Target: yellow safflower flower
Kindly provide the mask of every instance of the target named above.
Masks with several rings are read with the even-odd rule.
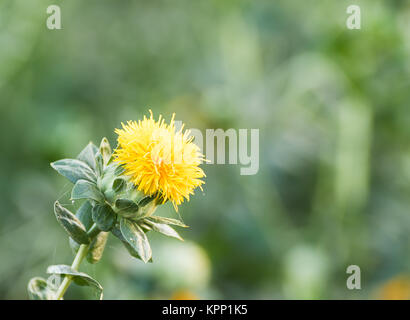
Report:
[[[166,124],[161,115],[156,122],[150,109],[150,118],[144,116],[143,120],[135,121],[128,121],[127,124],[122,123],[122,129],[114,130],[118,135],[118,146],[114,153],[114,160],[123,166],[125,170],[124,174],[129,176],[131,181],[136,185],[138,190],[147,195],[156,195],[163,203],[169,200],[173,203],[175,210],[186,198],[189,202],[189,196],[194,193],[194,189],[201,186],[204,182],[200,179],[206,176],[199,165],[205,160],[197,145],[193,143],[189,130],[183,131],[184,126],[176,132],[174,121],[175,114],[173,114],[170,124]]]

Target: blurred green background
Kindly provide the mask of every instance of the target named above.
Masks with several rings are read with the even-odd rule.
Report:
[[[410,250],[410,77],[410,1],[340,1],[320,0],[234,1],[200,0],[118,1],[0,0],[0,129],[2,156],[0,162],[0,299],[27,299],[26,284],[32,276],[44,276],[49,264],[71,264],[73,257],[65,234],[56,221],[53,212],[53,202],[58,199],[69,208],[77,205],[68,201],[69,183],[50,168],[49,163],[61,158],[75,157],[90,140],[98,143],[104,135],[115,145],[114,129],[123,121],[141,119],[151,107],[156,117],[161,113],[169,122],[172,112],[190,128],[255,128],[260,130],[260,170],[255,176],[240,176],[240,165],[203,165],[207,176],[203,194],[198,190],[190,202],[180,207],[180,215],[191,228],[181,231],[186,243],[152,234],[154,264],[147,265],[130,257],[118,241],[111,237],[103,258],[96,266],[83,263],[81,269],[102,282],[106,299],[206,298],[283,299],[338,299],[409,298]],[[46,9],[51,3],[61,5],[63,30],[48,30]],[[352,3],[361,5],[362,30],[348,30],[346,8]],[[346,268],[353,263],[361,268],[361,290],[348,290]],[[72,285],[65,298],[93,299],[92,290]],[[159,208],[159,214],[178,217],[170,205]]]

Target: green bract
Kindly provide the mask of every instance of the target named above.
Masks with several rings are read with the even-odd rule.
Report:
[[[103,138],[99,148],[90,142],[80,153],[76,159],[61,159],[50,164],[52,168],[73,183],[71,194],[71,200],[79,200],[83,202],[77,211],[73,213],[56,201],[54,205],[54,210],[57,220],[67,233],[69,237],[70,246],[76,255],[72,266],[60,265],[51,266],[47,269],[48,273],[64,277],[63,282],[58,289],[49,287],[48,282],[44,279],[36,277],[29,282],[28,289],[30,298],[46,300],[53,299],[61,299],[71,280],[80,285],[90,286],[97,290],[98,297],[102,299],[102,286],[95,280],[86,274],[78,271],[81,260],[86,257],[89,263],[97,263],[102,257],[107,240],[110,233],[122,242],[130,255],[145,262],[152,262],[152,253],[147,234],[150,230],[182,240],[181,236],[170,226],[188,227],[177,219],[162,217],[152,215],[159,204],[156,196],[146,195],[139,191],[124,173],[124,169],[112,161],[112,150],[107,139]]]

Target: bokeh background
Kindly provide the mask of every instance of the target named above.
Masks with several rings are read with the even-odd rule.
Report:
[[[103,286],[106,299],[206,298],[211,299],[368,299],[409,298],[410,250],[410,77],[410,1],[251,0],[228,1],[212,0],[141,1],[79,0],[0,0],[0,130],[2,155],[0,161],[0,299],[27,299],[26,285],[31,277],[44,276],[49,264],[71,264],[73,257],[65,234],[54,218],[53,203],[57,198],[70,208],[76,207],[67,199],[71,185],[48,166],[50,162],[67,157],[75,157],[90,140],[98,144],[104,135],[115,145],[114,129],[123,121],[141,118],[151,108],[156,116],[162,114],[169,120],[173,112],[191,128],[255,128],[260,130],[260,170],[255,176],[240,176],[240,165],[203,165],[207,175],[205,188],[179,209],[183,220],[191,228],[181,230],[185,243],[152,234],[154,263],[147,265],[130,257],[118,241],[111,237],[103,258],[96,266],[83,263],[81,269],[98,279]],[[362,14],[362,30],[346,29],[346,8],[351,4],[360,4]],[[46,8],[52,4],[61,5],[63,30],[48,30]],[[361,290],[348,290],[346,268],[353,263],[361,268]],[[66,299],[90,299],[94,296],[90,289],[71,285]],[[159,214],[177,217],[170,204],[159,209]]]

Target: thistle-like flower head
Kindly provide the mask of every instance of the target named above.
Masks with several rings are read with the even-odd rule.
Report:
[[[180,130],[176,131],[173,114],[170,124],[166,124],[161,115],[157,121],[154,120],[151,110],[149,119],[144,116],[143,120],[135,121],[128,121],[127,124],[122,123],[122,129],[114,130],[118,135],[118,146],[114,153],[114,160],[125,168],[124,174],[130,177],[131,181],[137,186],[138,190],[150,196],[155,195],[163,202],[171,201],[176,209],[186,198],[189,202],[189,196],[194,193],[194,189],[201,186],[204,182],[201,178],[206,177],[203,171],[199,166],[204,159],[197,145],[192,142],[193,138],[188,130],[183,131],[184,125]]]

